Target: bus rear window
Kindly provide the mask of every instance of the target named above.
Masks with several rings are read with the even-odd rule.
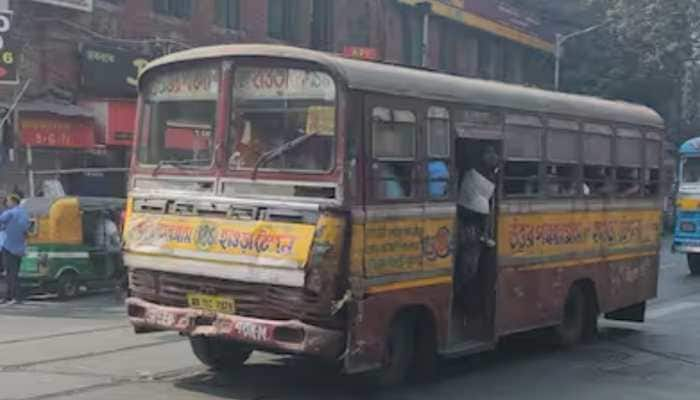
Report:
[[[138,155],[139,163],[147,165],[169,165],[181,167],[208,167],[213,161],[214,136],[219,85],[219,72],[216,66],[169,71],[157,76],[147,84],[144,96],[144,106]]]

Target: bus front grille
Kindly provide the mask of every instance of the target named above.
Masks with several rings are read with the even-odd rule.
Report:
[[[133,296],[158,304],[168,306],[187,307],[187,293],[200,293],[230,297],[235,300],[236,314],[247,317],[275,320],[297,320],[324,328],[340,328],[344,325],[341,320],[330,315],[330,302],[324,301],[319,297],[300,288],[295,288],[242,282],[204,277],[143,270],[132,270],[130,274],[130,289]]]

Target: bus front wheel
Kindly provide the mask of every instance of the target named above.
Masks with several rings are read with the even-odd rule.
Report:
[[[689,268],[690,271],[692,275],[700,275],[700,254],[694,254],[690,253],[688,254],[687,255],[687,260]]]
[[[215,370],[231,370],[241,367],[248,359],[252,353],[252,349],[247,348],[235,342],[216,338],[201,336],[194,336],[189,338],[194,355],[205,365]]]
[[[387,337],[384,350],[381,369],[370,374],[370,384],[375,387],[386,388],[396,386],[404,382],[408,375],[413,360],[415,355],[415,329],[412,318],[408,315],[400,315],[392,324]]]

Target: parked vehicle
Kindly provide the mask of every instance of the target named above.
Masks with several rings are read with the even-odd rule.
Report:
[[[687,255],[687,260],[690,271],[693,275],[700,275],[700,138],[694,138],[683,144],[680,148],[680,158],[676,188],[676,217],[673,250]]]
[[[455,357],[492,349],[503,335],[539,328],[552,328],[559,343],[568,347],[595,334],[599,314],[618,320],[644,321],[646,302],[657,294],[662,204],[661,184],[663,121],[656,112],[642,106],[458,77],[389,65],[346,59],[304,49],[262,45],[235,45],[196,49],[167,56],[150,64],[141,75],[138,136],[131,176],[125,232],[125,259],[130,275],[129,319],[138,332],[173,330],[189,336],[195,356],[213,368],[239,368],[255,349],[342,361],[345,373],[367,373],[383,386],[401,382],[412,369],[428,377],[438,356]],[[455,292],[460,230],[466,227],[456,208],[461,179],[482,155],[499,152],[502,163],[492,204],[486,196],[482,208],[491,212],[486,239],[477,274],[470,278],[471,291]],[[494,185],[472,175],[474,184],[465,191],[484,194]]]
[[[114,280],[122,277],[125,272],[121,255],[120,237],[116,223],[120,212],[124,209],[125,203],[124,199],[76,197],[47,198],[39,197],[26,199],[22,204],[32,219],[32,226],[28,239],[27,253],[21,262],[20,279],[23,290],[30,293],[54,293],[63,299],[69,299],[78,295],[81,288],[92,289],[97,288],[114,287]]]

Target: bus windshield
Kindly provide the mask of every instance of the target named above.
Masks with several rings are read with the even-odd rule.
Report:
[[[692,157],[688,158],[684,158],[682,162],[682,175],[683,183],[690,184],[700,183],[700,157]]]
[[[229,168],[236,170],[266,170],[312,172],[325,172],[331,169],[335,160],[336,110],[336,89],[334,81],[328,74],[318,71],[284,68],[240,67],[235,70],[232,97],[231,127],[229,137],[230,148]]]
[[[215,66],[209,66],[169,71],[157,76],[147,84],[144,96],[144,106],[138,156],[139,162],[143,165],[190,167],[209,167],[213,162],[214,136],[219,85],[219,69]]]

